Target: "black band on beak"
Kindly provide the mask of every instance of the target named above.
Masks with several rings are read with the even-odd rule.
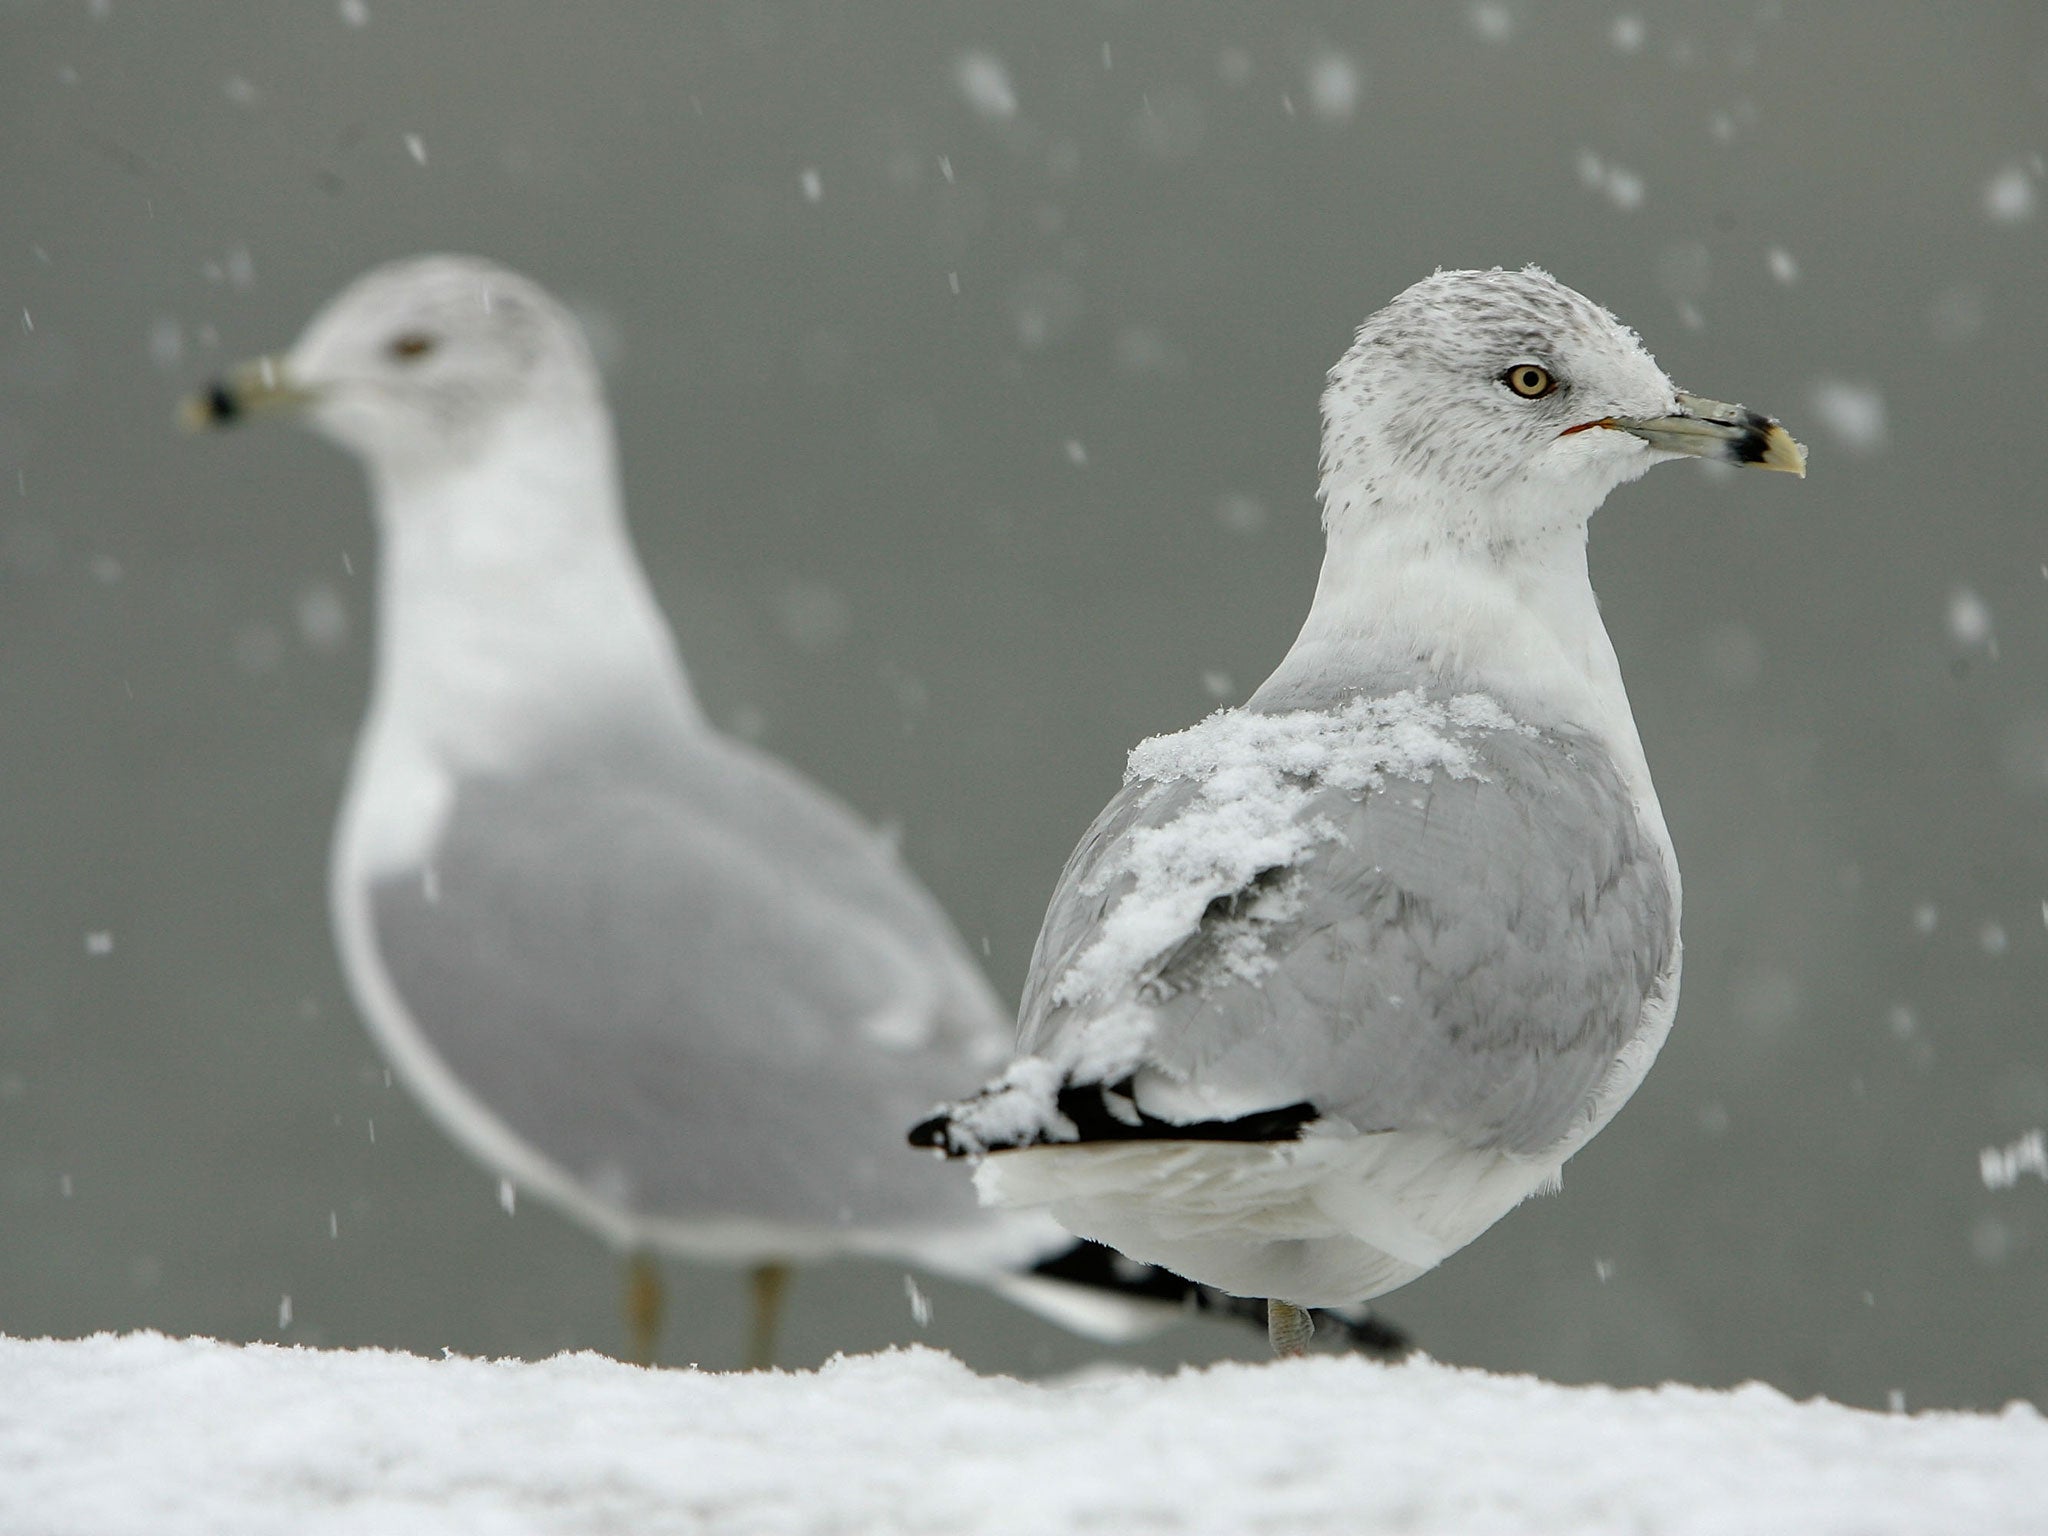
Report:
[[[242,408],[236,396],[225,383],[216,382],[208,386],[201,397],[205,419],[210,422],[223,424],[233,422],[242,415]]]
[[[1738,430],[1728,441],[1728,449],[1734,462],[1745,465],[1761,464],[1773,451],[1772,429],[1777,425],[1772,419],[1745,407],[1731,424]]]

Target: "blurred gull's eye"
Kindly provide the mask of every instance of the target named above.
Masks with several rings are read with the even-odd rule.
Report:
[[[1548,395],[1558,387],[1558,382],[1548,370],[1534,363],[1519,363],[1512,366],[1501,376],[1501,380],[1517,395],[1526,399],[1536,399]]]
[[[387,351],[392,358],[402,361],[414,361],[431,352],[436,344],[435,338],[424,333],[410,332],[396,337],[388,344]]]

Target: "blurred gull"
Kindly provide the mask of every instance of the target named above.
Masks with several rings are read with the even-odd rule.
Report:
[[[902,1149],[901,1125],[1000,1064],[1010,1030],[994,996],[935,902],[854,814],[772,758],[718,733],[701,713],[629,541],[617,491],[610,420],[584,339],[563,308],[530,281],[474,258],[426,257],[372,270],[332,302],[285,357],[249,364],[189,405],[196,425],[288,410],[364,459],[372,484],[382,552],[375,682],[333,848],[331,898],[341,960],[359,1009],[403,1081],[470,1154],[637,1256],[628,1300],[637,1354],[650,1358],[661,1314],[654,1249],[754,1267],[754,1360],[765,1360],[786,1264],[837,1254],[882,1255],[987,1284],[1089,1332],[1126,1332],[1129,1308],[1085,1302],[1075,1287],[1017,1273],[1040,1259],[1073,1265],[1073,1241],[1045,1216],[985,1210],[949,1171]]]
[[[1588,520],[1611,489],[1663,461],[1689,455],[1804,473],[1804,450],[1756,412],[1679,393],[1631,333],[1602,308],[1536,270],[1440,273],[1413,286],[1368,320],[1328,379],[1321,462],[1327,553],[1309,616],[1289,654],[1247,704],[1134,750],[1124,784],[1070,858],[1048,910],[1022,1003],[1018,1058],[988,1089],[918,1125],[912,1140],[982,1160],[977,1181],[993,1203],[1047,1209],[1073,1231],[1237,1295],[1265,1298],[1276,1352],[1306,1348],[1309,1307],[1357,1303],[1433,1268],[1533,1192],[1557,1185],[1564,1160],[1606,1123],[1641,1081],[1672,1022],[1679,986],[1679,872],[1585,563]]]

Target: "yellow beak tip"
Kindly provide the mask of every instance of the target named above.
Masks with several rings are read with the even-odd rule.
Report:
[[[1807,457],[1805,447],[1792,438],[1780,425],[1773,423],[1767,438],[1766,452],[1758,462],[1758,467],[1791,473],[1801,478],[1806,477]]]

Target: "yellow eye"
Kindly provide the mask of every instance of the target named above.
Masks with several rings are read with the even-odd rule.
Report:
[[[1558,382],[1548,370],[1534,363],[1520,363],[1512,366],[1501,376],[1501,380],[1517,395],[1526,399],[1537,399],[1552,393],[1558,386]]]
[[[413,361],[432,351],[436,343],[432,336],[417,331],[396,336],[389,344],[387,350],[393,358],[403,361]]]

